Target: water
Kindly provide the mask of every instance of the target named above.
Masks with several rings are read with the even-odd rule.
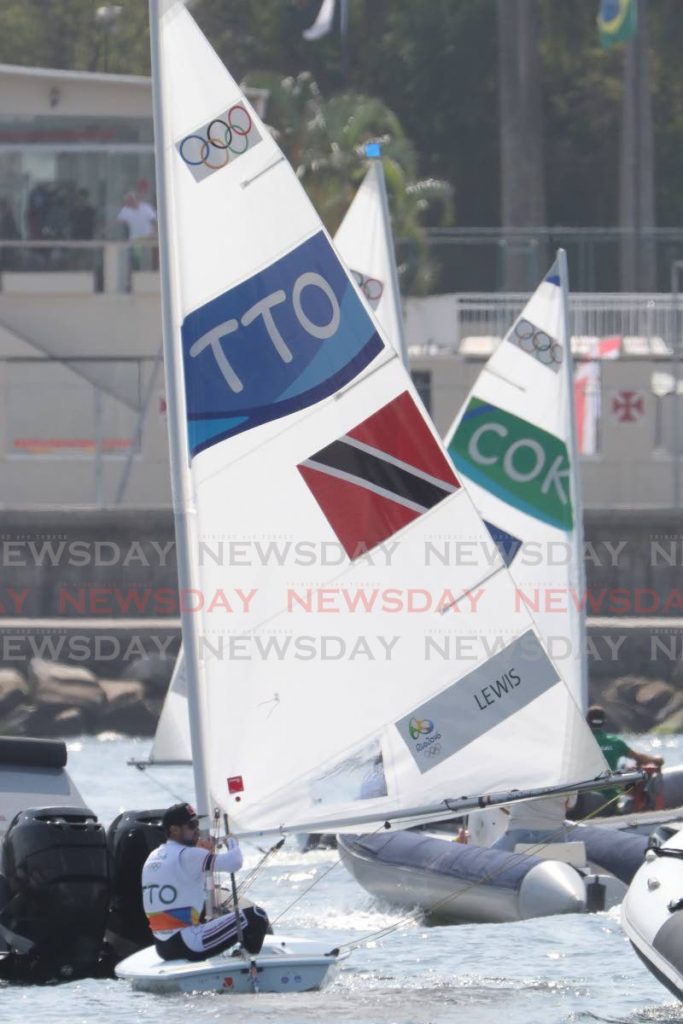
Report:
[[[64,1024],[129,1024],[134,1021],[174,1024],[209,1021],[276,1022],[283,1024],[335,1024],[497,1024],[504,1017],[505,1024],[618,1024],[683,1024],[683,1010],[641,965],[620,930],[618,909],[603,914],[557,917],[503,925],[428,928],[412,923],[353,952],[332,988],[322,993],[248,996],[208,995],[164,997],[132,992],[124,982],[91,980],[49,987],[0,987],[0,1020],[5,1024],[33,1021]],[[291,840],[263,871],[250,895],[265,905],[274,919],[317,877],[322,880],[285,915],[278,928],[291,934],[325,936],[333,945],[367,936],[402,919],[400,914],[381,908],[349,878],[332,851],[302,855]],[[70,772],[90,806],[106,824],[122,809],[165,806],[177,799],[192,799],[193,787],[190,769],[168,768],[142,773],[126,766],[126,759],[147,754],[149,742],[102,736],[69,742]],[[633,740],[635,747],[663,753],[669,765],[683,762],[683,735],[660,741]],[[245,847],[247,867],[257,861],[258,852]]]

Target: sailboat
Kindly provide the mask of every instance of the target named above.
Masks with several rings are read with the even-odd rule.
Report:
[[[280,150],[181,2],[165,0],[151,17],[165,350],[171,458],[181,588],[202,595],[197,612],[184,609],[182,623],[197,811],[227,813],[234,833],[246,837],[346,829],[370,832],[448,818],[467,807],[593,785],[606,766],[574,699],[544,648],[526,608],[516,606],[514,584],[427,417],[394,347],[388,343]],[[220,957],[198,964],[159,961],[153,948],[136,954],[118,966],[118,975],[155,991],[196,987],[237,991],[233,966],[263,989],[297,990],[280,979],[300,977],[300,987],[320,987],[338,960],[333,949],[292,960],[276,938],[252,964]],[[467,557],[443,558],[444,545],[467,542]],[[363,785],[369,771],[375,776],[372,794]]]

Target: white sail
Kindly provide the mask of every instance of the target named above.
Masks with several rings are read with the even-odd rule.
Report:
[[[266,831],[323,821],[341,826],[375,814],[378,820],[435,800],[494,789],[570,783],[602,770],[604,762],[571,695],[542,648],[526,609],[515,606],[515,587],[413,392],[406,371],[367,310],[294,173],[248,102],[181,4],[167,3],[160,27],[164,165],[171,290],[167,357],[182,361],[183,393],[169,398],[169,415],[187,428],[187,460],[180,466],[183,506],[176,509],[189,561],[183,575],[199,584],[196,611],[183,617],[189,685],[198,677],[200,723],[192,729],[193,759],[205,767],[212,801],[227,811],[243,831]]]
[[[187,704],[187,681],[182,646],[178,654],[172,676],[158,723],[149,757],[148,764],[190,764],[192,760],[192,753]]]
[[[587,694],[585,637],[584,633],[586,593],[583,573],[582,526],[578,459],[573,441],[573,391],[565,298],[557,262],[550,270],[483,369],[445,438],[448,450],[479,511],[505,555],[518,591],[518,600],[529,608],[546,646],[579,704],[585,708]]]
[[[382,167],[379,157],[379,146],[375,146],[364,178],[334,238],[335,247],[353,275],[366,301],[373,310],[386,336],[405,362],[405,346],[399,289]],[[187,694],[183,652],[181,647],[157,728],[148,763],[192,762],[187,707]]]
[[[335,245],[345,264],[350,269],[367,301],[373,310],[387,338],[406,363],[406,358],[402,311],[393,242],[388,210],[382,163],[379,154],[379,147],[376,143],[371,149],[372,154],[367,172],[334,237]]]

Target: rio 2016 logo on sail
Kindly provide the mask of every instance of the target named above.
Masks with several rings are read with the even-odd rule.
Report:
[[[305,408],[337,391],[352,379],[382,350],[383,344],[367,312],[323,232],[318,232],[269,266],[189,314],[182,325],[182,336],[190,448],[193,456],[225,438]]]
[[[177,150],[181,158],[198,182],[226,166],[261,141],[261,137],[248,111],[241,103],[237,103],[207,123],[196,131],[185,136],[177,145]]]
[[[435,756],[440,752],[441,748],[438,742],[441,738],[440,732],[434,732],[434,723],[429,719],[420,719],[412,717],[408,725],[408,730],[410,735],[413,740],[419,740],[423,736],[428,737],[424,740],[416,743],[416,751],[425,753],[430,756]]]

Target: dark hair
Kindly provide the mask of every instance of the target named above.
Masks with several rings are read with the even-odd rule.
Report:
[[[589,725],[599,727],[605,725],[606,715],[605,709],[599,705],[593,705],[588,708],[586,719]]]

